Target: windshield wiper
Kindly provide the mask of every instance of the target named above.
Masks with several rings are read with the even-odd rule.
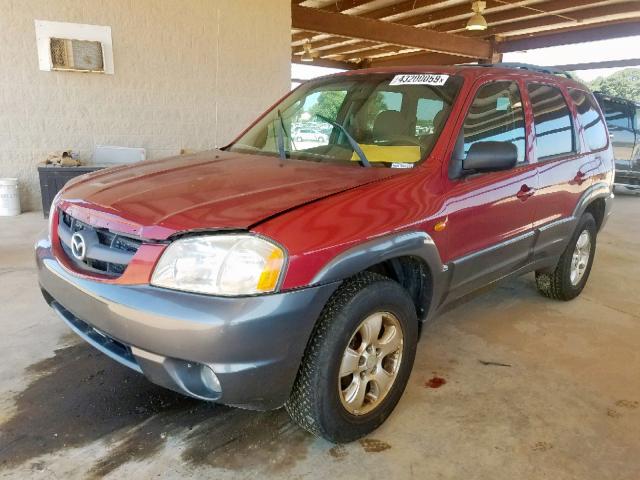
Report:
[[[279,125],[277,129],[277,146],[279,154],[281,160],[286,160],[286,152],[284,142],[284,133],[286,133],[284,122],[282,115],[279,109],[276,110],[279,121]]]
[[[352,148],[356,153],[360,159],[363,166],[366,167],[372,167],[366,156],[362,150],[359,145],[355,140],[348,132],[345,127],[338,123],[320,114],[315,113],[315,116],[328,123],[338,128],[343,132]]]

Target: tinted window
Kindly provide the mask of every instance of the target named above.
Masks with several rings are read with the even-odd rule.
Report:
[[[607,143],[607,135],[605,126],[600,114],[591,95],[579,90],[570,89],[569,92],[576,106],[580,123],[583,129],[586,143],[590,150],[598,150],[604,148]]]
[[[611,127],[614,127],[626,129],[630,129],[631,127],[630,111],[622,104],[608,100],[604,100],[604,110],[607,124]]]
[[[525,162],[525,122],[520,93],[517,84],[513,82],[502,81],[486,84],[479,89],[466,117],[463,128],[464,142],[464,158],[474,143],[484,141],[495,141],[510,142],[516,144],[518,155],[518,162]]]
[[[569,153],[574,151],[574,135],[570,111],[561,91],[557,87],[541,84],[528,84],[528,90],[534,116],[537,156],[539,160]]]

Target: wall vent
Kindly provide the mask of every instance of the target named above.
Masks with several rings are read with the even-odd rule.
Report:
[[[35,20],[35,28],[39,68],[43,71],[51,71],[94,72],[114,75],[113,47],[110,27],[97,25]]]
[[[95,41],[77,40],[51,37],[50,40],[50,49],[52,68],[54,70],[65,70],[104,73],[104,61],[103,50],[101,42]]]

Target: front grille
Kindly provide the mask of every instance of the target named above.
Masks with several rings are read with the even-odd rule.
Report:
[[[142,242],[138,239],[111,231],[105,228],[97,228],[89,225],[73,217],[65,212],[61,211],[59,217],[58,232],[61,245],[67,256],[79,269],[116,277],[122,275],[131,259],[137,251]],[[74,253],[73,238],[77,232],[81,238],[84,246],[83,255],[78,255],[80,249],[76,248]]]

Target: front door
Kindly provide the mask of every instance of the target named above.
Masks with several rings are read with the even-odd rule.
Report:
[[[535,166],[528,161],[525,118],[519,84],[515,81],[488,81],[478,87],[460,129],[460,133],[449,166],[450,187],[445,206],[448,246],[445,260],[451,271],[450,298],[462,296],[485,284],[498,279],[526,264],[531,253],[534,237],[532,229],[533,213],[530,202],[537,189],[537,177]],[[518,154],[518,164],[510,170],[469,175],[462,170],[462,164],[472,144],[482,141],[510,142],[516,145]]]

